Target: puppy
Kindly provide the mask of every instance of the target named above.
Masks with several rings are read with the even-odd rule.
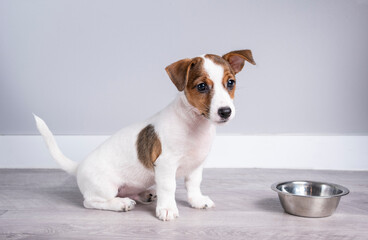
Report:
[[[145,121],[122,129],[112,136],[91,153],[85,160],[78,164],[62,154],[51,132],[43,120],[35,116],[37,126],[47,145],[52,156],[65,171],[76,176],[79,188],[84,197],[84,207],[89,208],[117,211],[128,211],[133,209],[137,201],[145,203],[153,201],[157,193],[156,215],[160,220],[167,221],[175,219],[179,214],[175,199],[176,183],[176,178],[184,176],[187,192],[188,202],[192,207],[200,209],[214,207],[214,202],[207,196],[202,195],[200,188],[202,177],[203,164],[210,150],[215,134],[215,125],[221,125],[231,120],[235,114],[235,108],[233,102],[236,85],[235,75],[242,70],[245,61],[255,65],[250,49],[230,52],[221,57],[216,55],[208,54],[193,58],[180,60],[166,67],[168,75],[180,93],[173,102],[157,114]],[[156,184],[156,193],[151,187]]]

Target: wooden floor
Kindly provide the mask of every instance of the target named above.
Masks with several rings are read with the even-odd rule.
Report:
[[[323,239],[368,239],[368,172],[330,171],[250,169],[205,169],[202,187],[203,192],[211,197],[216,204],[215,209],[199,210],[190,208],[187,202],[182,180],[178,180],[178,187],[176,197],[180,215],[177,220],[170,222],[160,222],[154,215],[155,203],[148,205],[137,205],[133,211],[127,212],[116,212],[84,209],[82,205],[82,196],[79,191],[74,178],[59,170],[18,170],[0,169],[0,239],[161,239],[282,239],[310,239],[314,240]],[[285,213],[281,207],[276,193],[269,188],[273,182],[300,179],[331,182],[343,185],[350,189],[351,193],[343,198],[335,214],[330,217],[317,219],[296,217]]]

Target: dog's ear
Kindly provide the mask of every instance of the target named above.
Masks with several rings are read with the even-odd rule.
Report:
[[[245,60],[254,65],[256,64],[253,58],[251,50],[240,50],[236,51],[233,51],[223,55],[223,58],[227,61],[228,61],[232,69],[234,70],[235,74],[236,74],[241,71],[244,65],[245,61]]]
[[[165,69],[169,76],[172,81],[179,91],[183,91],[185,89],[188,79],[188,77],[189,67],[192,61],[192,59],[182,59],[166,67]]]

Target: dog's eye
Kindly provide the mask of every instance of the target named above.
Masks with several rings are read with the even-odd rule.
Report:
[[[227,82],[227,87],[230,91],[231,90],[234,88],[235,84],[235,80],[229,79]]]
[[[205,83],[201,83],[197,85],[197,90],[202,93],[204,93],[208,92],[209,88],[207,84]]]

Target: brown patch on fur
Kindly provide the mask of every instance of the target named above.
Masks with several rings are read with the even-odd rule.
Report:
[[[192,59],[184,59],[176,62],[166,67],[165,69],[169,76],[172,81],[179,91],[183,91],[184,90],[188,80],[188,73],[189,67],[192,61]]]
[[[209,118],[210,107],[211,101],[213,94],[213,83],[206,72],[203,67],[204,60],[200,57],[195,57],[197,58],[193,58],[189,69],[188,70],[188,77],[187,84],[184,91],[185,94],[189,103],[200,111],[201,114],[207,118]],[[209,91],[205,93],[202,93],[197,90],[197,85],[201,83],[206,83],[209,88]]]
[[[141,130],[138,136],[136,144],[137,148],[138,158],[141,162],[146,168],[153,169],[154,167],[154,163],[160,155],[162,151],[162,146],[157,134],[156,133],[153,125],[150,124]]]
[[[226,54],[222,57],[227,61],[228,61],[232,69],[234,70],[235,74],[241,71],[244,66],[244,64],[245,60],[254,65],[256,64],[253,58],[251,50],[236,50],[238,51],[233,51]]]
[[[211,60],[216,64],[222,66],[224,70],[224,73],[222,81],[223,87],[228,91],[231,98],[233,99],[235,95],[235,92],[236,84],[233,89],[229,89],[227,88],[227,84],[228,80],[232,79],[233,80],[236,82],[235,74],[236,74],[233,70],[229,62],[227,61],[223,58],[219,56],[210,54],[205,55],[205,57]]]
[[[225,72],[227,71],[234,75],[235,75],[235,73],[231,67],[231,66],[228,61],[227,61],[223,58],[219,56],[211,54],[206,54],[205,57],[211,60],[216,64],[222,66]]]
[[[224,76],[222,80],[222,83],[224,87],[228,92],[232,100],[233,98],[234,100],[236,85],[236,80],[234,75],[229,73],[225,71],[224,74]],[[235,81],[235,84],[233,88],[231,89],[227,88],[227,83],[229,79],[230,81],[230,79]]]
[[[200,56],[192,59],[184,59],[176,62],[170,65],[165,68],[170,78],[179,91],[184,91],[189,103],[201,112],[201,114],[207,118],[209,118],[210,106],[213,93],[213,83],[204,69],[203,64],[204,60]],[[216,64],[222,66],[224,70],[224,76],[222,80],[223,87],[228,91],[231,98],[234,99],[235,89],[235,85],[232,90],[227,88],[227,83],[229,79],[236,80],[235,75],[244,67],[244,59],[253,64],[255,64],[250,50],[241,50],[235,51],[226,54],[222,57],[216,55],[210,54],[205,55],[205,57],[211,60]],[[201,83],[206,83],[209,88],[209,91],[202,93],[197,90],[197,85]]]

